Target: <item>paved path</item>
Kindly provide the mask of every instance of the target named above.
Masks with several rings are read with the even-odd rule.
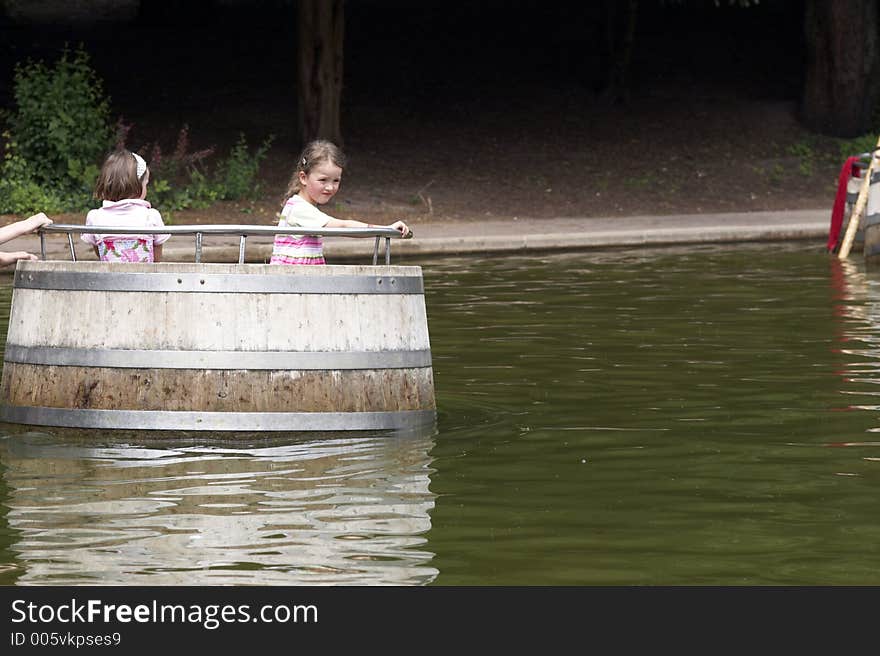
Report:
[[[497,220],[466,222],[441,221],[413,224],[415,237],[410,240],[392,240],[392,261],[429,256],[477,253],[599,249],[603,248],[739,242],[814,240],[818,246],[825,244],[830,218],[830,207],[826,209],[786,211],[602,218],[570,218],[527,220]],[[325,252],[328,262],[371,262],[374,239],[325,238]],[[203,243],[203,262],[237,262],[239,254],[238,237],[205,236]],[[178,235],[165,244],[163,255],[164,261],[194,261],[195,237]],[[266,262],[271,252],[271,238],[251,237],[247,239],[246,262]],[[53,234],[46,238],[48,259],[71,259],[66,235]],[[26,235],[2,245],[3,250],[25,250],[40,255],[40,241],[37,235]],[[74,235],[77,257],[81,259],[95,259],[90,249]]]

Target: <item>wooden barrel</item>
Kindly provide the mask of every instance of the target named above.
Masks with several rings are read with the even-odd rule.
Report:
[[[17,263],[0,390],[0,420],[11,423],[79,428],[226,431],[339,431],[411,428],[433,423],[436,415],[430,347],[421,270],[419,266],[287,266],[260,264],[130,263],[41,261]]]

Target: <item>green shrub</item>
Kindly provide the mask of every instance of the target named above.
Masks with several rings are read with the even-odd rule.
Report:
[[[16,64],[14,78],[15,111],[5,113],[9,129],[3,134],[5,146],[4,159],[0,168],[0,213],[23,213],[40,210],[45,211],[81,210],[94,206],[91,194],[102,158],[113,144],[114,130],[109,121],[109,101],[104,95],[101,82],[89,65],[88,55],[80,48],[73,53],[65,47],[54,66],[48,66],[41,61]]]
[[[188,125],[184,124],[178,133],[174,149],[168,154],[164,153],[160,144],[154,143],[146,147],[142,152],[150,168],[150,183],[147,193],[147,200],[163,213],[163,217],[179,210],[206,207],[219,199],[219,193],[209,179],[205,172],[205,162],[214,152],[213,147],[190,152],[189,131]]]
[[[143,150],[152,173],[147,199],[165,215],[184,209],[203,209],[220,200],[241,200],[257,198],[259,191],[257,179],[260,163],[264,159],[273,139],[271,134],[253,154],[249,151],[245,137],[242,133],[226,159],[221,160],[211,169],[207,164],[214,151],[214,147],[190,152],[189,129],[186,123],[179,132],[174,149],[170,154],[165,154],[157,142]]]
[[[87,184],[92,186],[97,166],[113,143],[114,133],[109,120],[109,103],[102,89],[102,82],[90,67],[87,53],[80,48],[72,54],[66,47],[54,67],[48,67],[42,62],[15,65],[14,94],[17,110],[10,118],[9,124],[20,154],[29,164],[34,180],[41,184],[49,184],[68,189],[83,181],[83,176],[88,175]]]
[[[92,194],[101,163],[114,144],[123,145],[131,126],[111,125],[109,99],[104,95],[102,82],[90,67],[88,56],[81,47],[75,51],[64,49],[53,67],[37,61],[16,65],[14,79],[15,111],[3,111],[2,119],[9,127],[2,135],[5,147],[0,168],[0,214],[24,214],[39,211],[51,212],[82,211],[98,206]],[[256,180],[260,165],[274,138],[269,136],[255,152],[250,153],[243,133],[228,155],[210,171],[206,163],[214,152],[213,147],[190,152],[188,125],[183,125],[171,154],[165,154],[157,143],[141,150],[150,167],[152,177],[147,199],[166,216],[177,210],[204,208],[219,200],[254,199],[260,190]]]
[[[878,136],[874,134],[866,134],[859,137],[847,140],[839,139],[838,143],[840,159],[844,161],[849,157],[872,151],[877,146]]]
[[[65,201],[56,194],[46,190],[31,178],[28,165],[22,156],[16,152],[16,143],[10,139],[9,131],[2,133],[7,145],[3,161],[0,165],[0,213],[19,214],[30,214],[38,211],[57,212],[65,210]]]
[[[804,139],[789,145],[787,149],[788,155],[798,158],[798,166],[799,172],[802,176],[809,177],[815,173],[815,168],[818,157],[814,146],[805,139]]]
[[[261,161],[265,158],[275,135],[268,136],[262,144],[253,154],[249,152],[245,136],[241,132],[238,140],[231,150],[228,158],[219,163],[215,177],[216,187],[222,200],[237,200],[254,199],[258,197],[260,189],[256,179]]]

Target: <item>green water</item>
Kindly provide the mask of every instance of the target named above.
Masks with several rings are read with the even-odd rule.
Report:
[[[842,264],[815,246],[757,246],[423,261],[439,416],[436,430],[418,435],[295,436],[227,442],[170,435],[167,440],[99,433],[84,438],[8,425],[0,441],[0,584],[364,584],[441,585],[879,584],[880,580],[880,524],[875,516],[880,480],[880,275],[865,271],[858,258]],[[0,291],[1,310],[8,314],[8,281]]]

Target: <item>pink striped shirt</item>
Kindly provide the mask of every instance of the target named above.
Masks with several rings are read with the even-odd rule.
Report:
[[[279,235],[275,237],[272,256],[270,260],[270,264],[326,264],[323,255],[323,240],[321,236],[301,235]],[[325,226],[331,217],[298,195],[294,195],[285,202],[278,225],[280,227],[293,227],[320,228]]]

